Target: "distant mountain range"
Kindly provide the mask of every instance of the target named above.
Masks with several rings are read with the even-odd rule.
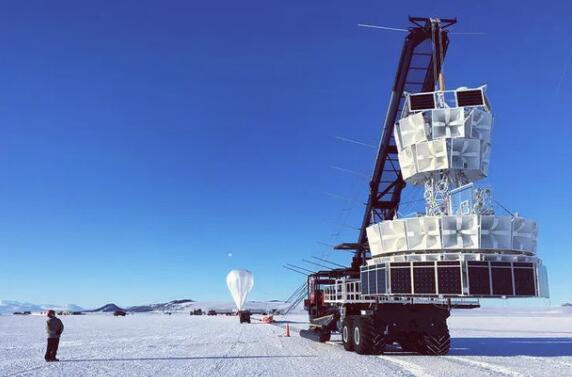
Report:
[[[133,306],[126,309],[130,312],[136,312],[167,311],[171,312],[174,311],[180,311],[190,303],[194,303],[196,301],[189,299],[182,299],[180,300],[174,300],[166,303],[152,304],[149,305]]]
[[[167,311],[180,311],[184,305],[183,304],[193,303],[195,301],[188,299],[184,299],[180,300],[174,300],[166,303],[162,303],[145,305],[134,306],[122,308],[112,303],[107,304],[95,309],[90,310],[86,310],[86,312],[114,312],[118,310],[130,312],[147,312],[158,311],[162,312]]]
[[[235,310],[235,305],[230,302],[200,302],[189,299],[181,299],[162,303],[134,306],[122,308],[113,303],[110,303],[94,309],[85,309],[78,306],[70,304],[64,305],[49,305],[45,304],[39,305],[14,301],[4,300],[0,301],[0,314],[11,314],[15,312],[20,312],[29,311],[33,313],[42,312],[51,309],[58,311],[80,311],[88,313],[111,313],[120,310],[133,313],[156,312],[189,312],[192,310],[200,309],[204,311],[213,310],[220,312],[230,312]],[[250,301],[246,303],[246,308],[254,312],[266,312],[275,309],[283,308],[287,305],[283,301],[275,300],[267,301]]]
[[[193,310],[201,309],[203,311],[214,310],[218,312],[231,312],[235,310],[235,305],[230,302],[213,302],[209,301],[203,302],[196,301],[189,299],[182,299],[180,300],[174,300],[169,302],[128,307],[124,309],[117,308],[132,313],[157,312],[189,312]],[[245,308],[255,312],[267,312],[276,309],[282,308],[286,306],[284,302],[277,300],[272,300],[270,301],[250,301],[246,303]],[[109,308],[116,307],[114,304],[109,304],[95,310],[100,312],[109,311],[113,311],[118,309],[109,310]]]
[[[70,304],[62,305],[46,304],[42,304],[22,303],[17,301],[9,300],[0,300],[0,314],[10,314],[14,312],[23,312],[27,311],[34,312],[40,312],[45,311],[49,309],[53,309],[57,311],[85,311],[82,307],[76,305]]]
[[[105,313],[110,312],[114,312],[119,310],[124,311],[126,311],[125,310],[112,303],[111,303],[104,305],[101,307],[94,309],[89,310],[85,310],[85,312],[103,312]]]

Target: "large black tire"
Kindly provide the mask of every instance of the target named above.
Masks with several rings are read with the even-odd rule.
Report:
[[[412,352],[416,353],[419,352],[420,344],[422,338],[419,333],[406,333],[398,338],[398,342],[404,352]]]
[[[425,355],[445,355],[449,353],[450,347],[450,335],[447,329],[440,334],[432,335],[424,334],[420,339],[418,352]]]
[[[353,322],[351,319],[347,318],[342,321],[342,323],[341,330],[343,347],[347,351],[353,351],[354,349],[353,336]]]
[[[358,354],[367,355],[379,353],[379,347],[377,346],[379,335],[374,322],[373,318],[367,317],[358,317],[354,322],[353,341],[354,349]]]

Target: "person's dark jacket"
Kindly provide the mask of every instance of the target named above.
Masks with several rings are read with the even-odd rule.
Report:
[[[52,317],[47,320],[46,325],[46,329],[48,337],[49,338],[59,338],[62,333],[64,329],[64,326],[62,322],[59,318],[55,317]]]

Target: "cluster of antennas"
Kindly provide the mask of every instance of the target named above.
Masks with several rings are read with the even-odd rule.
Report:
[[[398,149],[398,156],[403,178],[406,182],[419,185],[435,179],[440,180],[443,175],[447,175],[447,180],[458,186],[487,176],[489,163],[492,117],[484,92],[484,86],[476,89],[461,88],[450,91],[441,91],[408,95],[405,101],[402,117],[395,127],[395,138]]]
[[[492,194],[489,188],[474,188],[472,182],[487,176],[491,141],[492,117],[483,87],[474,89],[462,88],[451,91],[440,91],[408,95],[405,101],[402,117],[395,127],[395,135],[401,172],[404,180],[415,185],[425,185],[426,215],[419,217],[389,220],[369,226],[366,230],[372,257],[393,254],[451,252],[471,252],[532,255],[536,253],[537,227],[535,222],[518,216],[496,216],[492,206]]]
[[[435,216],[425,216],[384,221],[380,223],[374,224],[367,228],[368,239],[371,253],[373,257],[381,255],[409,252],[473,252],[477,251],[490,253],[507,252],[528,255],[535,255],[537,228],[535,222],[521,217],[485,215],[473,215]]]

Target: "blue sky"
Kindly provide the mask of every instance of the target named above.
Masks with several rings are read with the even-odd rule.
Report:
[[[485,32],[484,37],[453,36],[444,70],[449,87],[487,85],[495,116],[492,160],[489,180],[497,200],[510,209],[539,222],[540,235],[539,253],[549,268],[553,304],[572,299],[572,252],[569,239],[572,135],[568,113],[572,98],[572,26],[569,21],[571,2],[487,1],[474,2],[376,1],[218,1],[200,2],[170,1],[28,2],[3,3],[0,15],[0,298],[34,302],[73,303],[89,307],[109,302],[128,305],[182,298],[205,300],[230,300],[224,281],[227,271],[238,266],[252,269],[256,278],[252,299],[286,298],[303,280],[280,266],[315,255],[346,263],[351,255],[332,251],[318,242],[355,241],[365,199],[368,181],[330,168],[336,165],[370,175],[376,150],[336,141],[338,135],[377,145],[404,34],[356,27],[359,22],[407,28],[407,15],[459,17],[458,32]],[[352,199],[347,202],[324,192]]]

